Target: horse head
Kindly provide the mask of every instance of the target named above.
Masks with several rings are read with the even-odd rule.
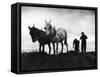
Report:
[[[51,24],[51,18],[49,22],[46,21],[48,20],[45,20],[45,22],[46,26],[44,28],[46,32],[46,35],[52,36],[52,37],[56,35],[56,31],[54,26],[53,28]]]
[[[37,32],[35,26],[34,28],[35,25],[35,23],[32,27],[28,26],[30,32],[29,33],[32,39],[32,43],[33,42],[37,41]]]
[[[51,19],[48,23],[47,20],[45,20],[45,24],[46,24],[44,28],[46,30],[46,34],[49,35],[51,33],[49,33],[52,26],[51,23]]]

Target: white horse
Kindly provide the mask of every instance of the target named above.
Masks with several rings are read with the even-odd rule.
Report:
[[[53,45],[54,55],[55,53],[55,42],[57,46],[56,48],[56,52],[58,52],[58,43],[61,43],[62,48],[61,49],[61,53],[63,53],[63,40],[65,45],[66,45],[67,51],[68,53],[68,49],[67,38],[67,33],[65,29],[61,28],[58,28],[56,31],[55,26],[54,28],[51,24],[51,19],[48,23],[47,20],[45,20],[45,22],[46,26],[44,28],[46,32],[46,36],[47,34],[51,39]]]

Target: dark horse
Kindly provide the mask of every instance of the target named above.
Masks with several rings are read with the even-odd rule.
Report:
[[[39,43],[39,50],[41,53],[41,47],[43,47],[42,50],[42,52],[44,52],[45,46],[45,44],[48,44],[49,50],[49,55],[51,53],[51,49],[50,42],[51,44],[50,38],[45,34],[47,33],[43,31],[38,29],[35,27],[34,28],[34,24],[33,27],[28,26],[28,27],[30,31],[29,33],[32,39],[32,42],[38,41]]]

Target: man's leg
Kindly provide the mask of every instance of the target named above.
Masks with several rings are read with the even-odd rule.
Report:
[[[83,45],[81,45],[81,50],[83,54],[84,49],[83,51]]]
[[[79,53],[79,47],[77,47],[77,53]]]
[[[77,47],[75,45],[75,52],[77,52]]]
[[[84,51],[86,54],[86,43],[84,46]]]

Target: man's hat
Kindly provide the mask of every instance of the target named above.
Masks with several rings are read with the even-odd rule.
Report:
[[[84,32],[83,32],[80,34],[84,34]]]
[[[74,39],[77,40],[77,38]]]

